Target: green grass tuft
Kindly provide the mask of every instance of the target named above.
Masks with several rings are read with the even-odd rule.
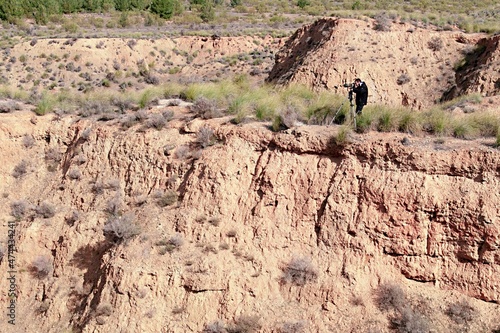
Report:
[[[448,131],[448,124],[451,117],[443,111],[443,110],[439,108],[435,108],[423,113],[423,129],[426,131],[435,135],[446,135]]]
[[[47,93],[43,93],[42,97],[36,106],[36,107],[34,111],[37,115],[45,115],[45,114],[53,112],[55,108],[56,103],[54,98],[55,97]]]

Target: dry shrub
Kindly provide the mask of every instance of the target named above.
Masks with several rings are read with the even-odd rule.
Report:
[[[92,185],[92,189],[91,189],[94,194],[100,194],[104,193],[105,186],[103,182],[99,180]]]
[[[35,138],[34,140],[33,136],[26,134],[23,138],[23,143],[24,147],[29,148],[33,147],[33,146],[35,143]]]
[[[181,306],[177,306],[172,309],[172,313],[173,315],[177,315],[185,312],[186,310],[186,308]]]
[[[45,160],[54,162],[58,162],[61,161],[62,157],[62,153],[58,150],[55,148],[49,148],[45,153]]]
[[[91,128],[87,128],[82,132],[81,137],[83,140],[88,141],[92,132],[92,129]]]
[[[191,155],[191,157],[195,160],[196,160],[200,159],[203,153],[202,149],[197,149],[199,150],[195,150]]]
[[[52,264],[50,258],[46,256],[38,256],[32,263],[30,269],[31,272],[33,276],[39,279],[43,279],[45,278],[51,273],[52,269]]]
[[[178,194],[174,191],[173,190],[169,190],[165,192],[159,191],[155,194],[156,202],[160,207],[164,207],[172,205],[177,202],[178,198]]]
[[[218,109],[216,100],[205,98],[207,97],[200,97],[195,100],[195,102],[190,106],[190,110],[196,114],[204,119],[208,119],[215,118],[223,116],[223,113]]]
[[[19,110],[21,109],[20,105],[17,102],[13,101],[6,101],[8,102],[4,102],[0,103],[0,113],[9,113],[15,110]]]
[[[178,147],[177,148],[175,151],[175,157],[179,159],[186,159],[190,157],[190,150],[189,146],[185,145],[182,145]]]
[[[208,223],[214,226],[218,226],[220,223],[220,218],[218,217],[212,217],[208,219]]]
[[[218,252],[217,248],[214,245],[210,244],[204,244],[202,250],[203,253],[212,253],[217,254]]]
[[[134,197],[135,201],[135,206],[141,206],[147,203],[147,195],[138,195]]]
[[[40,315],[43,314],[47,313],[50,307],[50,304],[48,300],[44,300],[36,310],[35,312]]]
[[[433,51],[437,51],[441,50],[443,46],[443,42],[442,39],[436,36],[436,37],[431,38],[431,39],[428,43],[428,48],[432,50]]]
[[[161,246],[162,246],[164,251],[170,253],[174,251],[174,250],[178,250],[184,243],[184,240],[180,234],[176,234],[169,239],[167,240],[163,240],[159,241],[154,245]]]
[[[163,118],[167,121],[167,122],[172,120],[175,114],[173,110],[167,110],[163,112],[162,113]]]
[[[164,128],[167,122],[167,119],[161,114],[151,114],[147,120],[146,123],[146,127],[149,128],[154,128],[158,130],[160,130]]]
[[[114,243],[120,243],[131,239],[136,236],[140,233],[140,229],[135,222],[135,216],[133,213],[129,213],[121,216],[111,216],[108,220],[103,229],[104,234],[108,240]]]
[[[106,319],[102,316],[97,316],[96,319],[96,323],[99,325],[104,325],[106,323]]]
[[[12,171],[12,176],[17,179],[22,178],[23,176],[27,174],[29,165],[28,161],[22,160],[19,164],[15,166],[13,172]]]
[[[140,121],[136,116],[136,114],[130,116],[128,116],[121,120],[120,123],[123,128],[126,129],[130,128],[135,125],[139,123]]]
[[[116,96],[111,98],[111,101],[114,106],[117,107],[120,113],[124,113],[128,110],[130,110],[134,109],[135,105],[134,101],[131,99],[126,97]]]
[[[280,327],[278,332],[281,333],[302,333],[306,332],[306,324],[303,320],[298,322],[286,322]]]
[[[261,329],[262,325],[260,323],[260,317],[255,315],[243,315],[236,319],[234,324],[226,328],[227,333],[249,333],[256,332]]]
[[[152,74],[150,73],[152,72],[147,72],[144,76],[143,74],[144,80],[147,84],[156,85],[157,85],[160,83],[160,79],[156,76]]]
[[[304,286],[306,283],[316,281],[318,274],[316,269],[311,262],[310,258],[304,257],[297,257],[299,258],[294,258],[283,268],[283,272],[282,281],[286,283],[291,283],[298,286]]]
[[[109,101],[96,99],[94,100],[85,100],[82,104],[78,113],[79,116],[84,117],[89,117],[93,115],[106,114],[111,114],[114,112],[113,107]]]
[[[73,180],[77,180],[81,179],[82,175],[81,171],[77,168],[74,168],[68,171],[68,177]]]
[[[128,46],[132,49],[137,45],[137,41],[134,39],[130,39],[127,43]]]
[[[402,309],[400,313],[391,319],[392,328],[397,330],[397,332],[404,333],[427,333],[431,332],[431,328],[432,326],[430,321],[425,315],[414,310],[409,307],[405,307],[407,308]]]
[[[350,138],[351,128],[347,126],[342,126],[338,131],[336,135],[333,135],[330,139],[330,143],[334,144],[338,146],[346,146],[351,142]]]
[[[79,165],[81,165],[87,162],[87,158],[82,154],[77,155],[74,159],[74,162]]]
[[[398,77],[397,82],[398,85],[402,85],[407,83],[411,81],[411,79],[409,75],[405,73],[403,74],[402,74]]]
[[[11,215],[16,218],[19,219],[23,217],[28,213],[29,209],[29,204],[27,201],[23,200],[18,200],[20,201],[15,201],[10,204],[11,211]]]
[[[378,308],[384,311],[388,311],[392,314],[390,320],[391,328],[400,333],[428,333],[433,329],[432,324],[427,315],[420,310],[418,304],[416,307],[409,303],[406,294],[399,285],[392,283],[381,284],[376,292],[376,304]]]
[[[214,132],[211,128],[207,126],[203,126],[198,130],[197,135],[197,140],[199,144],[200,144],[202,148],[205,148],[209,146],[214,144],[215,140],[215,137]]]
[[[406,295],[402,288],[398,285],[393,283],[385,283],[380,285],[376,293],[375,301],[379,309],[385,311],[393,310],[400,311],[405,307],[407,299],[406,300]]]
[[[476,315],[476,311],[467,301],[463,300],[462,301],[455,303],[449,305],[445,312],[448,317],[458,324],[467,324],[473,320]]]
[[[227,333],[227,331],[225,327],[225,324],[221,321],[217,321],[207,324],[202,332],[205,333]]]
[[[35,210],[38,216],[40,216],[44,218],[50,218],[54,216],[56,212],[56,211],[55,207],[51,204],[46,202],[43,202],[35,208]]]
[[[375,18],[374,29],[378,31],[390,31],[391,29],[392,21],[387,14],[383,13],[376,15]]]
[[[121,195],[117,194],[112,198],[108,201],[105,211],[113,215],[119,215],[123,208],[123,200]]]

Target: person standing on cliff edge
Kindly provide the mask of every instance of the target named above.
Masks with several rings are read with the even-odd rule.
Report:
[[[366,85],[360,78],[356,78],[354,82],[352,90],[356,95],[356,114],[361,114],[363,108],[367,103],[368,93],[368,89]]]

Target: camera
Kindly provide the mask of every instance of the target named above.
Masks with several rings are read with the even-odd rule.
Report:
[[[354,83],[345,83],[344,82],[343,87],[349,88],[353,88],[354,87]]]

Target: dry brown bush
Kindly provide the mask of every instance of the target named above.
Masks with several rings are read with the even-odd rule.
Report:
[[[221,321],[217,321],[207,324],[202,332],[205,333],[227,333],[227,331],[225,327],[225,324]]]
[[[376,15],[375,18],[374,29],[378,31],[390,31],[391,29],[392,21],[387,14],[383,13]]]
[[[19,164],[15,166],[13,172],[12,171],[12,176],[17,179],[22,178],[23,176],[27,174],[29,165],[28,161],[22,160]]]
[[[81,171],[77,168],[72,168],[72,169],[68,171],[68,177],[73,180],[77,180],[81,179],[82,175]]]
[[[316,281],[318,274],[316,269],[311,262],[310,258],[304,257],[295,257],[282,269],[283,271],[282,281],[286,283],[291,283],[298,286],[304,286],[306,283]]]
[[[33,276],[39,279],[43,279],[45,278],[51,273],[52,269],[52,263],[49,257],[45,256],[38,256],[32,263],[30,269],[31,272]]]
[[[19,201],[15,201],[10,204],[11,211],[11,215],[16,218],[19,219],[25,216],[28,212],[30,208],[29,209],[29,204],[27,201],[23,200],[17,200]]]
[[[393,310],[400,311],[406,306],[406,295],[402,288],[398,285],[394,283],[385,283],[380,285],[376,293],[375,301],[379,309],[385,311]]]
[[[189,146],[185,145],[182,145],[178,147],[177,148],[175,151],[175,157],[179,159],[186,159],[190,157],[191,155]]]
[[[234,324],[227,327],[226,330],[229,333],[249,333],[256,332],[261,329],[262,325],[260,323],[260,317],[255,315],[243,315],[236,319]]]
[[[174,191],[172,190],[168,190],[165,192],[161,191],[157,191],[154,195],[157,205],[161,207],[164,207],[172,205],[177,202],[178,198],[178,194]]]
[[[215,140],[215,137],[213,129],[207,126],[203,126],[198,130],[197,135],[197,140],[199,144],[200,144],[202,148],[205,148],[209,146],[214,144]]]
[[[436,36],[436,37],[431,38],[431,39],[428,43],[429,50],[430,49],[434,51],[438,51],[441,50],[443,46],[443,42],[442,39]]]
[[[54,216],[56,212],[56,210],[55,206],[47,202],[43,202],[35,208],[36,213],[37,215],[47,219],[48,218],[50,218]]]
[[[455,303],[449,304],[445,312],[448,317],[458,324],[467,324],[472,321],[473,321],[476,315],[476,310],[466,301],[462,300],[462,301]]]
[[[285,322],[279,329],[279,333],[305,333],[306,331],[306,324],[303,320],[298,322]]]
[[[431,333],[432,324],[427,316],[409,307],[405,307],[400,313],[391,319],[391,324],[394,329],[401,333]]]
[[[35,143],[35,138],[34,140],[33,136],[26,134],[23,138],[23,143],[24,147],[29,148],[33,147],[33,146]]]
[[[104,234],[108,240],[114,243],[118,243],[129,240],[136,236],[140,233],[140,229],[135,222],[135,216],[132,212],[121,216],[111,216],[108,220],[103,229]]]
[[[215,100],[202,97],[198,97],[190,108],[190,110],[196,114],[204,119],[208,119],[215,118],[223,116],[223,113],[218,109],[217,104]]]

